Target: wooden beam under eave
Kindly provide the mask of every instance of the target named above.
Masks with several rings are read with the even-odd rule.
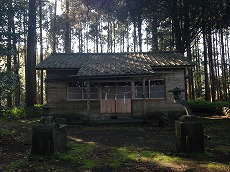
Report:
[[[90,83],[91,82],[87,81],[87,119],[89,122],[90,112]]]
[[[147,119],[146,112],[146,103],[145,90],[145,81],[146,81],[145,77],[143,77],[142,81],[142,85],[143,99],[143,113],[144,121],[148,120]]]

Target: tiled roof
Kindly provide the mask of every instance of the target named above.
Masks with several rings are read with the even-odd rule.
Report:
[[[178,53],[172,52],[153,52],[149,53],[90,53],[75,53],[69,54],[61,53],[53,54],[46,58],[46,59],[36,66],[37,69],[79,69],[77,76],[104,76],[125,75],[134,75],[149,74],[154,73],[153,68],[158,67],[165,67],[169,68],[176,67],[182,67],[189,66],[193,65],[189,59]]]

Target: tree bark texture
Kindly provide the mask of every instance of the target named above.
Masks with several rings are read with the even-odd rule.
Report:
[[[36,102],[36,73],[35,69],[36,63],[36,0],[30,0],[29,3],[29,14],[28,29],[27,48],[26,70],[26,105],[29,107],[33,107]]]

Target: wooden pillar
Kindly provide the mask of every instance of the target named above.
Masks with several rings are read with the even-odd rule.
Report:
[[[186,69],[184,69],[184,82],[185,94],[185,98],[186,102],[188,98],[187,89],[187,79],[189,79],[185,76],[188,75],[186,73]]]
[[[143,99],[143,112],[144,120],[146,121],[147,120],[146,111],[146,102],[145,89],[145,83],[146,79],[144,77],[142,81],[142,85]]]
[[[131,83],[131,91],[132,89],[131,94],[131,115],[133,118],[133,101],[135,97],[134,93],[135,95],[135,85],[133,81]]]
[[[87,120],[89,120],[90,112],[90,83],[91,82],[87,81]]]

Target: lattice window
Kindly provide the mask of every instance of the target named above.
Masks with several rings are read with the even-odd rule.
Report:
[[[145,89],[145,98],[150,99],[165,99],[165,80],[163,79],[157,79],[155,80],[151,80],[145,81],[145,85],[144,83]],[[134,97],[137,99],[139,99],[143,98],[143,86],[142,82],[139,81],[134,83],[135,87],[135,93]]]
[[[70,100],[83,100],[81,99],[86,100],[87,98],[87,83],[85,82],[80,82],[76,81],[78,82],[68,82],[67,85],[67,99]],[[90,84],[90,89],[89,93],[90,99],[98,99],[98,90],[95,86],[95,84],[91,83]]]

